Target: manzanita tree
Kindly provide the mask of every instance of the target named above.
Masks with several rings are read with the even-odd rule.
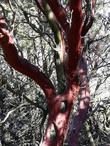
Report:
[[[4,53],[5,59],[9,65],[13,67],[16,70],[31,78],[41,87],[44,92],[47,99],[49,116],[48,121],[46,132],[40,146],[62,146],[67,130],[70,113],[72,109],[73,104],[77,96],[80,95],[80,102],[78,111],[75,117],[70,131],[69,138],[69,146],[74,146],[78,145],[78,135],[81,127],[86,117],[89,106],[90,97],[88,84],[87,77],[87,65],[86,60],[84,56],[85,49],[84,38],[88,31],[91,27],[93,23],[94,17],[94,10],[95,0],[86,0],[82,2],[82,0],[66,0],[68,1],[60,0],[35,0],[37,6],[40,10],[46,17],[54,35],[54,37],[59,54],[61,65],[60,69],[57,70],[59,74],[62,70],[66,80],[66,87],[63,93],[56,93],[56,90],[51,81],[44,73],[40,71],[38,67],[32,64],[27,60],[18,55],[17,49],[14,43],[14,39],[13,38],[8,31],[6,21],[2,16],[0,19],[0,44],[2,48]],[[25,16],[25,11],[23,11],[23,12]]]

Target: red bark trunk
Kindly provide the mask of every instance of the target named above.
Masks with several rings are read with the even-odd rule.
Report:
[[[73,95],[73,91],[70,90],[72,89],[67,89],[63,94],[59,95],[57,95],[54,99],[49,105],[49,116],[48,125],[45,136],[44,135],[44,139],[41,145],[42,146],[62,146],[63,144],[64,139],[66,135],[66,129],[67,131],[69,117],[75,96]]]
[[[60,4],[58,0],[49,0],[45,2],[50,6],[50,7],[54,14],[56,18],[56,23],[60,27],[58,27],[62,35],[62,37],[61,44],[63,41],[63,55],[64,57],[66,52],[67,56],[63,61],[65,73],[67,81],[67,89],[62,94],[56,95],[55,89],[51,81],[46,76],[43,72],[39,71],[39,68],[33,65],[27,60],[23,58],[22,58],[18,55],[16,47],[13,40],[8,31],[6,31],[6,24],[3,18],[0,19],[0,45],[2,46],[5,57],[5,59],[13,68],[22,73],[33,79],[43,90],[47,98],[48,103],[49,115],[48,123],[46,132],[42,144],[41,142],[41,146],[62,146],[63,144],[64,138],[66,135],[69,117],[74,101],[78,94],[79,89],[78,70],[78,65],[82,54],[81,37],[82,33],[84,35],[88,32],[88,27],[92,27],[91,26],[92,23],[90,19],[90,25],[87,25],[87,23],[83,23],[82,8],[82,1],[80,0],[69,0],[69,7],[71,12],[72,18],[70,25],[67,20],[67,13],[65,8]],[[79,131],[83,121],[83,116],[87,110],[82,109],[82,105],[83,105],[85,109],[88,109],[88,105],[84,105],[89,101],[88,95],[89,97],[89,93],[87,89],[88,88],[85,88],[80,90],[81,97],[82,99],[79,110],[77,116],[77,122],[75,123],[76,133],[73,133],[71,137],[74,141],[70,140],[71,145],[77,145],[77,140]],[[45,13],[43,5],[44,0],[36,0],[36,3],[42,12],[45,14]],[[80,78],[84,78],[82,77],[80,73]]]
[[[85,59],[83,58],[82,58],[79,65],[79,72],[80,86],[80,90],[79,95],[80,93],[80,98],[78,110],[74,116],[72,122],[71,126],[70,127],[68,136],[69,146],[78,146],[78,143],[79,133],[83,124],[85,121],[87,117],[88,111],[90,104],[90,95],[88,82],[87,75],[87,64]]]

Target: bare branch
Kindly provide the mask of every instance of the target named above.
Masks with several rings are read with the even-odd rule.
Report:
[[[20,108],[24,106],[30,105],[28,103],[24,103],[18,106],[14,109],[8,112],[4,119],[0,122],[0,125],[4,124],[8,119],[11,114],[13,114],[13,112],[14,112]]]
[[[83,36],[87,35],[86,34],[92,26],[92,25],[94,21],[94,10],[95,4],[95,0],[85,0],[86,2],[86,7],[85,18],[86,16],[82,29],[82,31],[81,35]]]
[[[81,38],[82,22],[82,1],[80,0],[73,0],[75,1],[70,0],[70,4],[72,13],[72,18],[71,27],[68,35],[68,39],[69,49],[67,50],[68,54],[69,61],[68,62],[68,70],[69,82],[73,82],[74,79],[73,78],[73,73],[75,73],[80,57],[81,53]],[[76,76],[74,77],[75,79],[76,77]]]
[[[47,1],[49,5],[56,17],[56,18],[58,21],[60,25],[66,33],[67,31],[68,33],[69,27],[69,23],[68,25],[67,18],[66,11],[63,7],[63,6],[60,5],[58,1],[59,0],[49,0]]]
[[[19,56],[15,45],[14,46],[14,41],[12,37],[10,36],[9,31],[7,31],[5,27],[6,27],[6,24],[4,19],[2,17],[0,20],[0,44],[3,50],[5,57],[5,59],[8,63],[9,64],[16,70],[22,73],[31,78],[41,87],[48,98],[52,96],[54,96],[55,92],[55,90],[53,86],[53,85],[49,79],[50,78],[47,78],[45,74],[39,70],[40,69],[29,62],[29,61],[24,58],[23,58]]]

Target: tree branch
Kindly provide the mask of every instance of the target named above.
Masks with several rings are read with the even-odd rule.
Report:
[[[41,11],[45,16],[45,11],[43,5],[44,0],[35,0],[37,6]]]
[[[0,126],[6,122],[11,114],[13,114],[13,112],[14,112],[20,108],[24,106],[28,106],[30,104],[26,103],[24,103],[22,104],[11,110],[10,110],[2,121],[0,121]]]
[[[53,84],[51,82],[46,76],[43,72],[41,72],[37,66],[35,66],[29,62],[29,61],[24,58],[23,58],[20,56],[19,56],[15,45],[14,44],[13,38],[10,36],[9,31],[6,30],[6,23],[4,19],[2,17],[0,20],[0,44],[2,48],[4,53],[5,59],[9,65],[13,67],[16,70],[20,72],[34,80],[43,90],[46,96],[49,98],[55,95],[55,90]]]
[[[79,104],[78,111],[75,115],[72,122],[69,133],[68,142],[69,140],[69,146],[77,146],[78,144],[79,133],[83,124],[85,121],[86,120],[89,107],[90,101],[90,95],[88,83],[87,76],[87,66],[86,62],[84,58],[82,58],[80,62],[79,68],[79,72],[80,86],[80,99]]]
[[[86,2],[86,10],[85,14],[86,12],[85,16],[86,14],[85,18],[86,17],[82,28],[82,32],[81,35],[83,36],[87,35],[86,34],[92,26],[92,25],[94,21],[94,10],[95,4],[95,0],[85,0]]]
[[[61,40],[60,29],[57,21],[54,14],[46,1],[42,0],[36,0],[36,3],[38,7],[43,13],[46,17],[48,21],[53,33],[54,33],[54,36],[56,44],[59,44],[60,40]]]
[[[59,0],[48,0],[47,2],[49,5],[54,14],[55,15],[57,20],[62,28],[65,32],[68,32],[69,29],[69,25],[67,21],[67,17],[65,9],[64,10],[63,6],[60,5],[58,1]]]
[[[71,27],[68,35],[68,39],[69,49],[67,50],[68,52],[68,57],[69,59],[68,64],[68,68],[67,72],[69,77],[69,82],[73,82],[73,73],[75,73],[80,57],[81,53],[81,38],[82,22],[82,1],[80,0],[70,0],[69,2],[71,9],[72,14],[72,18]]]

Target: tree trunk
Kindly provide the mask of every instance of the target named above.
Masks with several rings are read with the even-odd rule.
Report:
[[[57,96],[55,88],[50,80],[44,73],[40,71],[38,67],[33,65],[27,60],[18,55],[18,53],[12,37],[11,37],[9,33],[6,29],[6,23],[4,19],[0,17],[0,44],[2,48],[4,53],[5,59],[11,67],[12,67],[16,70],[22,73],[31,78],[41,87],[44,92],[47,99],[48,104],[49,116],[47,128],[44,138],[40,146],[62,146],[66,133],[68,125],[69,117],[74,101],[78,94],[80,85],[79,82],[81,80],[82,84],[80,90],[81,100],[78,113],[76,117],[75,127],[76,131],[72,135],[70,139],[70,145],[77,145],[78,134],[85,117],[88,107],[89,98],[89,94],[88,87],[83,88],[82,85],[86,85],[86,82],[83,83],[82,80],[85,74],[85,70],[83,75],[83,72],[78,73],[78,66],[83,53],[82,46],[81,38],[87,33],[93,22],[93,19],[88,19],[87,9],[85,13],[86,19],[83,20],[82,7],[82,0],[73,0],[75,1],[69,0],[68,3],[68,8],[71,15],[70,22],[68,22],[67,10],[60,4],[58,0],[50,0],[46,1],[42,0],[35,0],[38,7],[43,13],[46,17],[54,34],[56,44],[60,46],[59,54],[61,57],[61,62],[63,66],[64,71],[67,84],[65,91]],[[93,4],[94,0],[91,0],[91,4]],[[53,14],[51,18],[50,13]],[[83,70],[83,67],[80,68]],[[89,7],[93,9],[93,7]],[[80,63],[83,64],[85,63]],[[93,16],[93,12],[92,15]]]

